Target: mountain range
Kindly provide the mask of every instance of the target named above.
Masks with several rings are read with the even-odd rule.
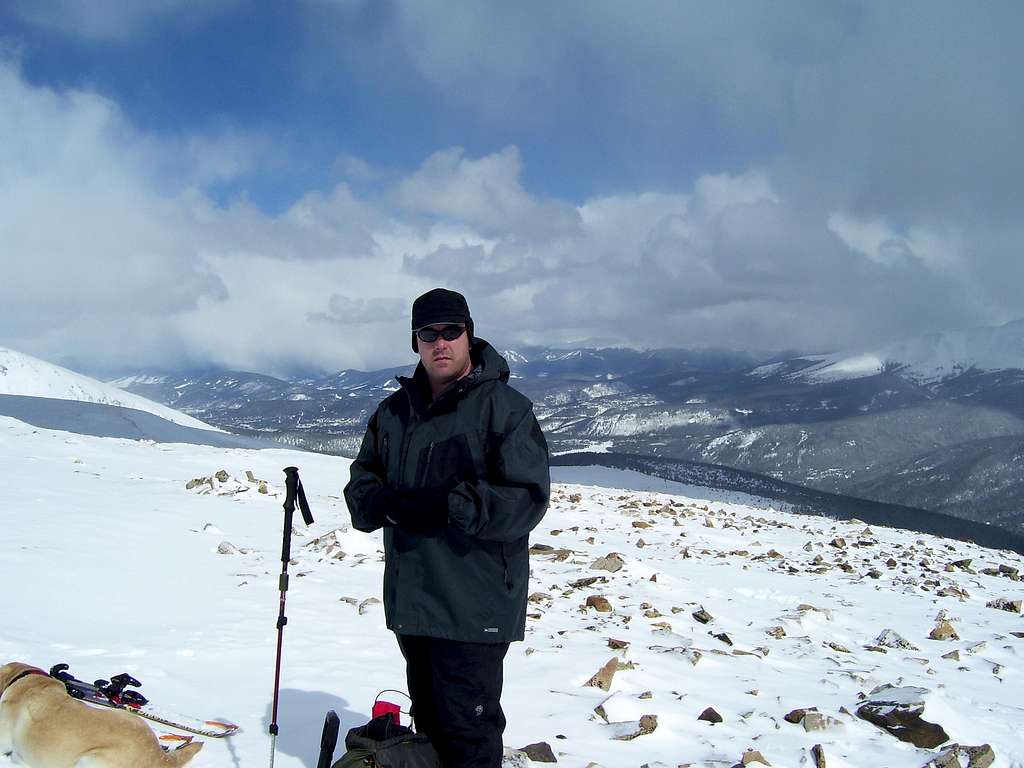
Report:
[[[502,351],[512,368],[512,384],[532,399],[554,455],[582,451],[637,455],[730,467],[827,492],[931,510],[1024,532],[1024,320],[1002,325],[924,336],[879,348],[827,354],[763,354],[722,350],[652,350],[528,347]],[[254,373],[220,371],[195,374],[141,372],[110,383],[234,432],[272,437],[290,445],[349,456],[355,455],[367,420],[378,402],[397,388],[396,374],[409,374],[413,365],[374,371],[345,370],[331,375],[281,379]]]

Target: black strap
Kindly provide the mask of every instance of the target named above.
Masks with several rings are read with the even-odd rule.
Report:
[[[284,503],[285,511],[290,514],[294,512],[296,497],[304,520],[307,526],[313,524],[314,520],[311,513],[301,481],[298,475],[298,467],[285,467],[286,479],[286,499]]]
[[[49,677],[49,676],[44,670],[36,668],[30,668],[15,676],[7,685],[8,688],[23,678],[32,675],[41,675]]]

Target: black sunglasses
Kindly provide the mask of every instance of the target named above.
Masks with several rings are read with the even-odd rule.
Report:
[[[429,327],[424,327],[416,330],[416,335],[419,340],[428,343],[433,343],[440,337],[447,341],[453,341],[461,336],[466,330],[465,326],[455,325],[447,325],[439,331]]]

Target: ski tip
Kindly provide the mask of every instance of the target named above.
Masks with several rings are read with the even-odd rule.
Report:
[[[194,739],[194,735],[183,735],[172,733],[162,732],[157,735],[159,744],[164,751],[172,752],[193,743]]]
[[[215,720],[205,720],[204,723],[212,728],[214,728],[224,732],[224,735],[228,735],[233,734],[241,730],[239,725],[225,721]]]

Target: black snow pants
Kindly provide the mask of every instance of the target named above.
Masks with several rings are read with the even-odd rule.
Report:
[[[441,759],[443,768],[499,768],[503,754],[502,736],[506,722],[500,703],[503,680],[503,662],[509,643],[492,644],[461,642],[421,636],[396,635],[407,666],[407,679],[417,731],[427,735]]]

